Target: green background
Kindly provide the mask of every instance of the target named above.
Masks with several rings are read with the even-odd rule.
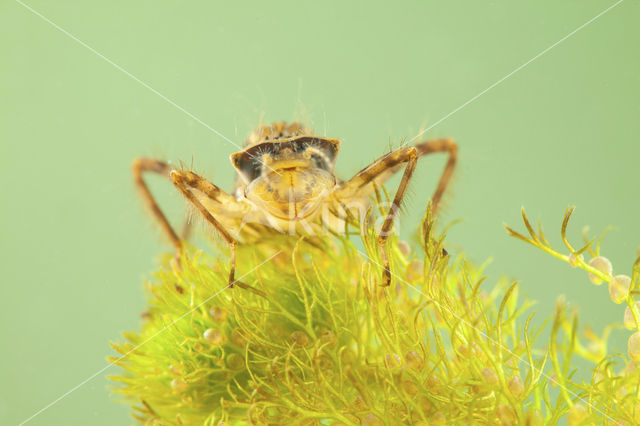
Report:
[[[450,1],[396,2],[393,6],[366,2],[186,2],[168,1],[52,2],[29,0],[28,5],[70,34],[66,34],[14,0],[0,3],[0,189],[0,256],[2,280],[0,310],[0,424],[18,424],[104,367],[109,341],[118,339],[121,331],[137,329],[144,306],[143,278],[152,272],[158,255],[170,249],[143,209],[132,184],[130,162],[141,154],[185,162],[224,188],[231,188],[234,175],[227,156],[238,149],[201,124],[195,117],[239,144],[260,121],[303,119],[322,134],[343,139],[336,171],[345,179],[394,145],[436,122],[611,5],[613,1]],[[588,224],[595,234],[611,224],[618,228],[606,238],[603,248],[617,272],[629,274],[640,240],[639,210],[640,106],[640,3],[627,0],[434,127],[426,137],[454,136],[460,146],[460,165],[442,220],[466,219],[450,232],[450,252],[464,251],[477,262],[493,257],[489,283],[503,275],[520,281],[522,291],[538,301],[536,322],[540,324],[562,292],[579,307],[583,321],[600,330],[605,323],[622,320],[623,307],[610,303],[606,287],[591,286],[585,274],[505,235],[503,221],[523,230],[518,212],[523,204],[534,219],[541,218],[554,245],[559,246],[559,228],[564,208],[574,203],[577,207],[570,234],[578,241],[581,227]],[[29,424],[129,424],[128,408],[110,399],[106,374],[118,372],[112,366],[34,418]],[[406,237],[415,229],[445,158],[435,156],[420,161],[400,229]],[[175,219],[182,217],[183,201],[170,185],[156,178],[153,187]],[[615,333],[614,350],[625,352],[626,330]]]

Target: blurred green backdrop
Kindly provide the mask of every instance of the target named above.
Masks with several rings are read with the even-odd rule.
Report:
[[[259,121],[303,119],[321,133],[344,140],[336,170],[345,179],[388,149],[442,118],[611,5],[613,1],[413,1],[388,5],[371,2],[231,2],[123,1],[97,2],[28,0],[39,16],[15,0],[0,3],[0,158],[0,255],[3,281],[0,314],[0,424],[19,424],[106,366],[109,341],[138,326],[144,305],[143,280],[153,269],[156,256],[170,249],[144,211],[133,187],[129,165],[134,157],[144,155],[191,163],[213,181],[230,190],[234,175],[227,156],[238,149],[198,122],[193,116],[240,144]],[[503,220],[522,230],[519,211],[523,204],[533,218],[540,217],[556,246],[562,214],[569,203],[578,206],[570,233],[576,239],[585,224],[597,233],[610,224],[618,228],[605,239],[603,250],[620,273],[629,273],[640,241],[639,209],[640,107],[640,3],[629,0],[623,2],[429,131],[425,137],[453,136],[460,145],[460,166],[442,220],[466,219],[450,232],[450,252],[464,251],[475,261],[495,258],[488,270],[491,284],[502,274],[520,281],[522,291],[538,301],[538,325],[550,313],[560,292],[579,307],[583,321],[600,330],[605,323],[621,320],[623,308],[609,302],[606,288],[591,286],[585,275],[505,235]],[[110,400],[106,375],[115,371],[112,366],[35,417],[29,424],[129,424],[128,408]],[[420,161],[400,231],[407,237],[415,229],[445,159],[433,157]],[[176,219],[182,216],[183,200],[170,185],[156,178],[153,187]],[[615,335],[615,349],[625,352],[625,331]]]

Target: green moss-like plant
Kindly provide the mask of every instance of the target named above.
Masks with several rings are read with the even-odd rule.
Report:
[[[125,334],[126,342],[112,345],[122,356],[110,359],[125,370],[113,379],[121,383],[116,390],[132,405],[135,419],[148,424],[175,425],[297,424],[304,425],[487,424],[554,424],[565,417],[569,424],[640,424],[639,384],[640,338],[640,316],[635,299],[638,289],[638,261],[629,280],[615,277],[597,262],[586,263],[581,256],[588,251],[597,259],[599,247],[575,250],[564,236],[569,214],[565,218],[562,235],[569,251],[566,255],[552,249],[540,231],[535,233],[523,213],[530,238],[508,228],[510,233],[592,274],[592,278],[614,283],[611,298],[628,302],[628,326],[637,331],[630,339],[629,357],[607,354],[606,338],[588,334],[586,340],[579,336],[575,314],[570,315],[564,302],[558,302],[548,346],[536,341],[542,329],[531,326],[530,302],[519,299],[517,285],[502,281],[490,288],[484,281],[481,268],[444,252],[444,236],[435,235],[433,221],[428,212],[421,229],[420,249],[411,254],[408,245],[393,238],[389,242],[394,285],[382,288],[382,268],[375,235],[368,224],[363,224],[360,236],[294,237],[269,233],[257,244],[238,246],[238,284],[227,289],[228,264],[225,256],[213,257],[191,248],[177,265],[169,256],[148,286],[149,306],[141,332]],[[593,362],[592,382],[575,380],[571,359],[574,353]]]

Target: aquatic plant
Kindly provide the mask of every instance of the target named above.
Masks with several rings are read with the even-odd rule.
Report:
[[[238,283],[227,288],[227,257],[190,247],[178,262],[168,255],[146,287],[149,299],[141,331],[125,334],[125,341],[112,345],[121,355],[110,359],[122,368],[115,391],[133,407],[133,417],[144,423],[170,425],[292,424],[371,425],[420,424],[553,424],[564,418],[570,424],[593,423],[640,424],[640,367],[640,314],[637,302],[640,262],[635,263],[631,276],[613,274],[611,265],[599,252],[599,241],[575,250],[565,236],[572,209],[566,213],[562,229],[566,253],[553,250],[540,228],[536,232],[522,211],[528,237],[508,227],[509,234],[588,272],[593,283],[607,282],[613,302],[628,304],[624,325],[635,332],[629,338],[628,357],[607,353],[608,327],[602,336],[579,331],[577,317],[561,299],[551,320],[549,343],[541,341],[542,326],[533,326],[532,303],[519,297],[518,285],[501,279],[491,286],[483,275],[483,267],[445,250],[446,232],[437,233],[429,209],[420,228],[420,245],[415,251],[394,236],[388,241],[394,285],[382,287],[382,267],[374,229],[367,220],[354,235],[299,237],[268,233],[256,244],[238,246]],[[592,363],[591,382],[578,380],[573,362],[576,355]]]

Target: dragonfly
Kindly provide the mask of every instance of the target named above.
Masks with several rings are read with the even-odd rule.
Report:
[[[431,139],[396,149],[380,157],[347,180],[339,180],[333,170],[342,143],[339,139],[319,136],[299,122],[276,122],[270,125],[261,125],[249,135],[245,149],[230,155],[231,163],[238,173],[234,191],[228,193],[205,178],[190,170],[176,168],[167,162],[152,158],[140,157],[133,160],[132,167],[135,184],[148,208],[175,249],[178,257],[182,254],[184,237],[178,235],[152,194],[144,178],[146,173],[154,173],[168,178],[196,212],[224,239],[230,250],[230,268],[227,285],[232,288],[235,280],[237,244],[259,237],[262,228],[279,232],[308,233],[317,232],[317,228],[336,229],[357,211],[361,213],[368,205],[373,193],[392,176],[403,169],[402,177],[377,237],[383,268],[383,286],[390,285],[392,277],[387,249],[387,242],[417,164],[419,158],[434,153],[448,154],[448,158],[431,198],[432,213],[437,212],[440,202],[453,174],[457,161],[458,146],[452,138]]]

